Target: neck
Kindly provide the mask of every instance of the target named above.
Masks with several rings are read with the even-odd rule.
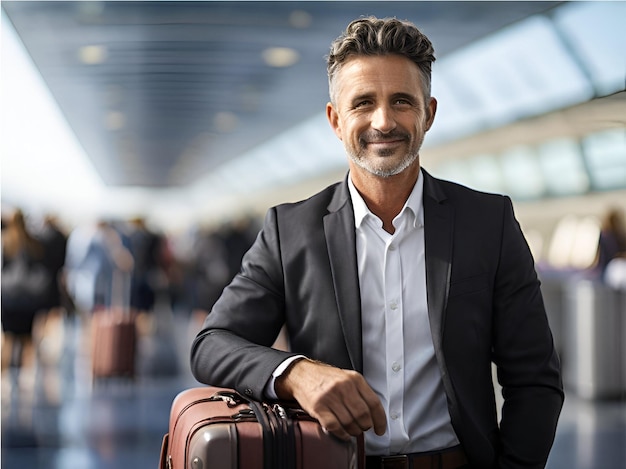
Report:
[[[351,170],[351,174],[352,182],[363,198],[370,211],[382,220],[384,230],[392,234],[395,230],[391,221],[398,215],[404,206],[419,176],[419,166],[417,166],[408,169],[397,175],[389,177],[380,177],[364,171],[357,171]]]

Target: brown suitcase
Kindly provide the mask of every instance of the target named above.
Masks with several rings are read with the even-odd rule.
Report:
[[[361,444],[355,439],[342,441],[324,432],[318,422],[300,409],[280,405],[250,401],[231,389],[211,387],[185,389],[175,398],[171,409],[168,433],[164,436],[160,460],[160,469],[359,469],[364,467],[364,457]]]
[[[136,343],[137,339],[135,315],[118,309],[102,309],[94,312],[92,318],[92,375],[94,380],[100,378],[120,377],[133,378],[135,374]]]
[[[137,343],[136,316],[130,309],[130,273],[115,269],[112,275],[111,298],[106,299],[107,305],[94,311],[92,317],[92,377],[94,381],[101,378],[111,378],[115,377],[134,378],[135,374],[135,363]]]

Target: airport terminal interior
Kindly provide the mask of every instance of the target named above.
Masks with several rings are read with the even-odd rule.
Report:
[[[423,167],[433,175],[483,191],[509,195],[536,264],[553,339],[561,360],[565,399],[547,469],[626,469],[626,74],[625,1],[452,2],[180,1],[1,1],[1,119],[2,286],[1,469],[110,469],[162,468],[160,456],[172,402],[179,392],[200,385],[190,373],[190,344],[222,290],[239,270],[241,259],[255,239],[268,208],[279,203],[300,200],[347,176],[346,153],[325,119],[328,85],[324,58],[330,44],[352,19],[365,15],[392,16],[412,21],[432,39],[437,59],[433,66],[432,93],[438,100],[437,116],[419,155]],[[11,325],[6,306],[15,273],[6,269],[18,231],[42,248],[55,280],[52,294],[31,319]],[[95,325],[113,311],[130,321],[135,339],[125,373],[109,377],[99,371],[102,354]],[[93,282],[100,264],[79,262],[94,244],[115,262],[106,295]],[[494,368],[494,386],[499,406],[502,402]],[[284,337],[278,337],[276,347],[289,347]]]

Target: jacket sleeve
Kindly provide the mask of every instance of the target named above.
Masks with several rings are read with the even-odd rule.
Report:
[[[200,382],[216,386],[233,388],[242,393],[257,400],[263,400],[263,390],[272,373],[280,363],[293,354],[271,348],[285,320],[284,284],[276,216],[276,209],[271,209],[267,215],[262,229],[253,245],[243,258],[241,270],[225,289],[207,317],[191,348],[191,369],[194,376]]]
[[[499,468],[544,468],[554,439],[557,423],[564,397],[562,386],[559,361],[554,346],[531,253],[514,215],[510,199],[505,199],[499,262],[494,293],[494,307],[493,360],[497,367],[499,381],[503,388],[504,401],[500,426],[500,443]]]

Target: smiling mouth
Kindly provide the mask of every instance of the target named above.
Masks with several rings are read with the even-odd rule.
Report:
[[[392,140],[385,140],[367,141],[366,146],[373,148],[381,148],[379,149],[396,147],[404,143],[404,139],[396,139]]]
[[[376,145],[385,145],[399,143],[401,143],[405,140],[400,139],[397,139],[393,140],[373,141],[368,141],[367,144]]]
[[[361,135],[361,144],[363,148],[369,147],[372,148],[389,149],[396,147],[405,143],[409,140],[406,134],[399,132],[395,132],[387,134],[383,134],[382,132],[368,132]]]

